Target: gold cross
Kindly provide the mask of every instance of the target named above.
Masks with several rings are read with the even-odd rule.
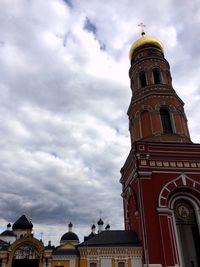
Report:
[[[146,27],[145,23],[144,25],[142,21],[141,23],[137,25],[140,27],[141,27],[141,35],[145,35],[144,27],[145,28]]]

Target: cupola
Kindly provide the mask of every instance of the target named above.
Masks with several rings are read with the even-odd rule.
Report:
[[[98,233],[100,233],[103,229],[103,225],[104,223],[101,218],[100,218],[98,222],[97,221],[98,229]]]
[[[73,225],[71,222],[68,225],[68,232],[65,233],[61,238],[60,243],[61,245],[66,243],[70,243],[77,244],[79,243],[79,239],[77,235],[78,234],[76,234],[72,231]]]
[[[23,215],[13,224],[12,229],[15,230],[32,230],[33,226],[34,225],[30,222],[32,221],[29,221],[25,215]]]
[[[148,36],[147,37],[144,33],[142,36],[142,37],[135,41],[132,45],[129,52],[129,57],[131,61],[133,56],[135,52],[141,48],[143,48],[154,47],[158,49],[163,53],[164,53],[164,49],[162,44],[160,40],[154,37]]]
[[[32,235],[33,224],[32,223],[25,215],[22,215],[13,225],[12,227],[13,231],[17,236],[18,238],[20,237],[24,237],[26,235]]]

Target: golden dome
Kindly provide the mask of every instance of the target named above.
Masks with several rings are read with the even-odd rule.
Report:
[[[164,51],[164,49],[162,43],[156,38],[149,36],[144,36],[144,34],[141,38],[134,42],[130,49],[129,55],[130,61],[132,58],[132,56],[136,49],[137,49],[141,46],[143,46],[147,44],[156,46],[156,47],[160,48],[163,53]]]

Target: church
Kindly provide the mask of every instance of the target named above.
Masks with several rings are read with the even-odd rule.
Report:
[[[60,244],[55,247],[50,242],[45,246],[42,241],[35,238],[33,234],[33,224],[24,214],[12,224],[7,224],[7,229],[0,234],[0,267],[7,267],[132,267],[200,267],[200,145],[192,143],[190,136],[183,102],[173,89],[169,62],[165,59],[163,45],[158,39],[147,36],[142,32],[142,37],[135,41],[131,47],[129,55],[130,59],[130,68],[129,73],[132,96],[128,110],[131,147],[130,152],[121,170],[121,179],[125,230],[111,230],[108,224],[104,229],[104,224],[101,218],[97,223],[98,229],[93,224],[90,235],[85,236],[84,241],[80,242],[78,236],[73,231],[73,226],[70,222],[68,232],[61,233]]]

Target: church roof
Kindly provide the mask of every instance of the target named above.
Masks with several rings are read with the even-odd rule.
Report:
[[[131,61],[134,52],[139,48],[147,45],[151,45],[157,47],[163,52],[164,52],[164,49],[162,44],[161,41],[154,37],[143,35],[140,39],[136,40],[132,45],[130,49],[129,56],[129,57]]]
[[[122,246],[126,246],[130,247],[135,246],[137,247],[142,245],[141,244],[138,239],[137,235],[135,231],[123,230],[110,230],[108,231],[103,231],[86,241],[78,245],[78,247],[90,247],[97,246],[95,247],[112,246],[110,247],[115,246],[115,247]]]
[[[77,255],[78,253],[79,252],[75,249],[58,249],[61,247],[59,247],[55,249],[52,254],[55,255]]]
[[[33,227],[33,224],[29,221],[25,215],[23,215],[13,224],[12,229],[15,230],[23,230],[30,229],[30,231]]]
[[[6,230],[2,232],[1,235],[2,236],[16,236],[16,234],[11,230]]]
[[[65,233],[61,238],[61,241],[79,241],[79,239],[77,235],[73,232],[69,232]]]

